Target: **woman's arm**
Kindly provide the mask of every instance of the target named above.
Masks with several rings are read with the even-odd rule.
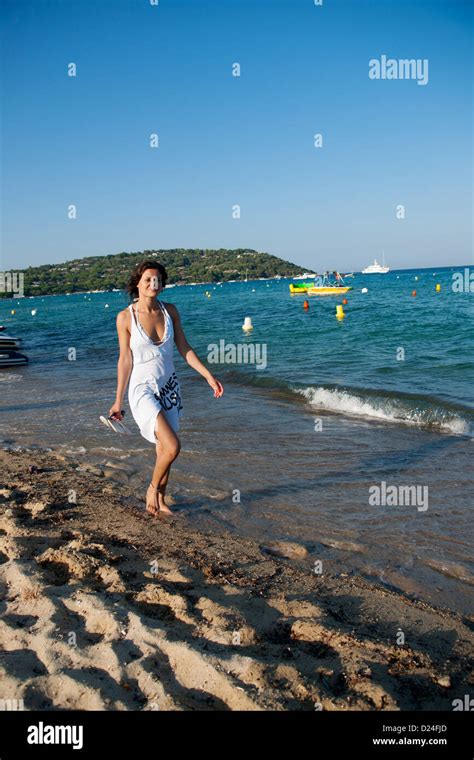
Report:
[[[115,401],[109,412],[110,415],[115,415],[120,421],[122,418],[121,411],[124,396],[129,380],[133,364],[133,361],[130,346],[130,334],[128,330],[128,321],[129,315],[127,310],[118,313],[116,320],[120,351],[117,367],[117,388]]]
[[[205,378],[213,390],[216,397],[222,396],[224,392],[222,384],[218,381],[201,361],[187,340],[182,327],[179,313],[175,305],[167,302],[166,307],[170,314],[173,320],[174,332],[174,337],[176,345],[180,354],[190,366]]]

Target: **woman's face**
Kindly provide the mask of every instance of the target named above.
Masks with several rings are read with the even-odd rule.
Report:
[[[160,271],[156,269],[147,269],[143,272],[137,287],[139,292],[139,296],[146,297],[156,297],[161,290],[163,290],[162,279]]]

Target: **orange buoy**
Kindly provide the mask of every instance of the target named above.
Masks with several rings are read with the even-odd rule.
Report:
[[[345,305],[349,304],[348,303],[348,301],[345,297],[342,302]]]
[[[303,308],[306,310],[310,309],[309,308],[309,303],[306,299],[303,304]]]
[[[412,296],[416,296],[417,294],[416,290],[413,290],[412,292]]]

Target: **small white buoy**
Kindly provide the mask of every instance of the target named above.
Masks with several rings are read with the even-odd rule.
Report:
[[[37,311],[37,309],[32,309],[31,311],[31,315],[34,316],[36,315]]]
[[[414,280],[415,278],[415,281],[418,281],[419,277],[418,279],[418,276],[415,276]]]
[[[368,291],[368,289],[364,287],[364,288],[361,289],[362,294],[363,293],[367,293]]]
[[[253,288],[251,292],[255,292],[255,288],[254,290]]]
[[[109,306],[109,305],[107,302],[105,305],[105,308],[108,308]]]
[[[253,326],[252,324],[251,317],[246,316],[244,319],[244,324],[242,325],[242,329],[247,332],[253,330]]]

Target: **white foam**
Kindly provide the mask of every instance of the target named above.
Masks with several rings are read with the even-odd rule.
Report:
[[[70,448],[66,449],[65,453],[68,454],[73,455],[82,454],[86,453],[87,449],[83,446],[79,446],[76,448]]]
[[[363,417],[380,420],[391,423],[402,423],[425,427],[434,427],[460,435],[469,435],[469,425],[467,421],[456,415],[419,410],[388,399],[378,401],[365,399],[347,392],[339,390],[331,390],[320,387],[310,387],[294,390],[304,396],[313,407],[351,416]]]

